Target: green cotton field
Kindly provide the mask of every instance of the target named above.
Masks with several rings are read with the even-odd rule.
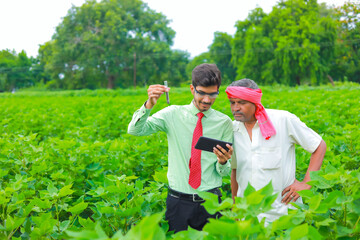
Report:
[[[267,108],[287,110],[295,114],[310,127],[321,135],[327,144],[327,151],[322,168],[319,172],[312,172],[311,190],[299,192],[305,202],[267,227],[255,217],[260,213],[268,210],[274,198],[271,183],[257,192],[249,185],[244,198],[237,198],[234,205],[230,193],[230,177],[223,179],[223,204],[217,204],[217,198],[208,192],[200,195],[207,200],[204,205],[210,213],[220,211],[224,214],[219,220],[212,219],[201,232],[192,229],[174,234],[167,231],[168,225],[164,219],[165,203],[167,191],[167,140],[164,132],[145,137],[135,137],[127,134],[127,127],[134,113],[147,99],[146,89],[126,90],[85,90],[77,91],[0,93],[0,239],[195,239],[360,239],[360,127],[360,85],[345,83],[334,86],[306,87],[289,88],[281,86],[263,87],[263,105]],[[170,95],[171,104],[189,104],[193,97],[188,88],[171,88]],[[297,179],[302,180],[309,162],[310,154],[297,147]],[[229,103],[223,87],[213,107],[232,118]],[[152,111],[155,112],[167,106],[164,95]]]

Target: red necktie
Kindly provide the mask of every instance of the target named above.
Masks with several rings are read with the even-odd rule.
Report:
[[[189,166],[190,170],[189,181],[190,186],[196,189],[200,186],[201,182],[201,150],[196,149],[194,148],[198,140],[203,133],[201,120],[204,115],[202,112],[197,113],[198,119],[196,126],[194,130],[192,142],[191,155]]]

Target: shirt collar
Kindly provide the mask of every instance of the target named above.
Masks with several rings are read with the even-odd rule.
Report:
[[[190,104],[189,103],[189,108],[192,115],[195,115],[200,112],[196,107],[193,102],[192,100]],[[209,117],[213,111],[213,110],[210,106],[209,110],[201,112],[203,113],[205,117]]]
[[[246,133],[247,135],[247,131],[245,126],[243,122],[239,121],[234,120],[236,121],[234,121],[235,123],[233,127],[233,131],[236,131],[241,133],[244,134]],[[259,127],[258,122],[257,120],[253,128],[253,129]]]

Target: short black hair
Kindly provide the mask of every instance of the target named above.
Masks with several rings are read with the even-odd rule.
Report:
[[[221,84],[221,73],[216,64],[212,64],[204,63],[195,67],[192,72],[192,84],[194,87],[201,86],[205,87],[214,86],[216,85],[219,88]]]
[[[231,83],[229,86],[234,86],[245,87],[253,89],[259,89],[258,85],[253,80],[245,78],[245,79],[238,80]]]

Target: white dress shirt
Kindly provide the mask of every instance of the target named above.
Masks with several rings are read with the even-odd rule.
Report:
[[[299,144],[307,151],[312,153],[317,149],[322,139],[318,134],[308,127],[297,117],[289,112],[280,110],[265,109],[276,130],[276,135],[272,136],[269,140],[265,140],[260,131],[258,123],[255,124],[252,130],[252,140],[251,140],[243,122],[237,121],[233,121],[234,133],[234,155],[232,163],[232,169],[236,169],[236,178],[238,185],[238,189],[237,196],[242,197],[249,182],[257,191],[268,184],[271,179],[274,189],[274,193],[278,193],[278,197],[272,205],[273,209],[266,213],[259,215],[259,219],[265,217],[267,222],[271,222],[283,215],[287,214],[288,208],[293,206],[281,203],[282,198],[281,193],[283,189],[295,182],[296,163],[295,154],[295,144]],[[297,201],[302,202],[301,197]]]

